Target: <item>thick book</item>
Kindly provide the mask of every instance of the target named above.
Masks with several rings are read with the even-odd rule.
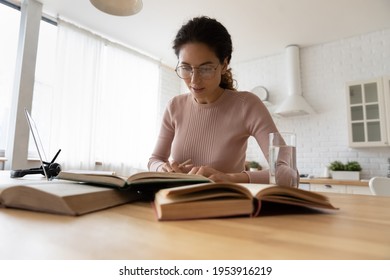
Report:
[[[133,201],[140,200],[140,194],[133,191],[123,191],[111,188],[100,188],[93,186],[71,182],[54,180],[55,181],[22,181],[10,183],[0,185],[0,206],[3,207],[15,208],[56,214],[71,215],[76,216],[124,204]]]
[[[57,179],[68,180],[87,183],[123,189],[129,189],[143,192],[148,191],[154,193],[160,189],[177,186],[213,182],[209,179],[200,175],[180,173],[156,172],[139,172],[127,177],[113,174],[104,174],[96,172],[84,171],[61,171],[57,177]]]
[[[154,206],[159,220],[171,220],[194,219],[239,216],[259,216],[264,204],[272,207],[282,209],[288,213],[289,209],[296,208],[303,208],[328,209],[337,210],[329,201],[327,197],[320,194],[296,188],[284,187],[274,185],[252,184],[218,183],[206,183],[196,185],[179,187],[164,189],[157,192],[154,201]],[[292,206],[286,208],[285,205]]]

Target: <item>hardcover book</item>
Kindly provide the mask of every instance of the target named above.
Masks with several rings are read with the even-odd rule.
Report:
[[[154,206],[159,220],[195,219],[236,216],[256,216],[260,215],[263,204],[272,204],[272,207],[278,207],[288,205],[295,207],[299,207],[321,209],[329,209],[333,210],[337,209],[329,201],[327,197],[321,194],[296,188],[284,187],[273,185],[251,184],[219,183],[207,183],[173,188],[164,189],[157,192],[155,197]],[[287,214],[288,208],[282,207]]]
[[[54,181],[22,181],[10,183],[0,185],[0,206],[14,208],[59,214],[70,215],[81,215],[134,201],[141,199],[141,195],[137,192],[128,190],[122,191],[117,189],[93,186],[85,184],[80,184],[72,182]]]
[[[61,171],[56,178],[59,179],[68,180],[93,184],[122,189],[129,189],[137,191],[146,191],[155,192],[160,189],[170,187],[202,183],[209,182],[213,182],[209,179],[200,175],[180,173],[156,172],[139,172],[127,177],[111,174],[89,171]]]

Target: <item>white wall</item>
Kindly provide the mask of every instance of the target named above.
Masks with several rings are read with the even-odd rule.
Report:
[[[312,116],[283,119],[274,119],[280,131],[291,131],[297,133],[297,160],[300,173],[305,173],[316,176],[322,176],[324,167],[334,160],[348,161],[353,160],[359,161],[363,168],[362,177],[367,179],[373,176],[386,176],[388,167],[387,159],[390,155],[390,147],[384,148],[365,148],[353,149],[348,147],[347,117],[345,87],[345,82],[382,76],[390,75],[390,29],[376,32],[325,44],[300,49],[302,86],[304,96],[318,114]],[[256,86],[261,85],[268,89],[270,96],[269,101],[275,105],[279,104],[287,94],[286,85],[285,52],[279,54],[244,63],[232,65],[234,75],[240,90],[250,90]],[[161,109],[165,108],[167,100],[179,92],[181,84],[173,70],[165,67],[161,68],[163,75],[161,85],[162,90]],[[250,139],[247,154],[249,160],[259,160],[263,166],[267,165],[260,150],[254,140]]]
[[[305,173],[317,176],[321,176],[326,165],[333,160],[349,161],[356,160],[360,162],[363,168],[362,177],[366,179],[376,175],[386,176],[388,168],[387,160],[390,156],[390,147],[384,148],[365,148],[353,149],[348,147],[347,117],[345,83],[349,81],[362,80],[390,74],[390,29],[338,41],[300,49],[301,64],[302,88],[304,96],[317,113],[316,115],[286,119],[274,119],[280,131],[291,131],[296,133],[298,142],[297,153],[298,167],[301,173]],[[255,61],[233,65],[233,69],[240,90],[249,90],[258,85],[265,86],[269,91],[270,97],[269,101],[278,105],[287,94],[286,87],[285,52],[277,55],[259,59]],[[248,158],[264,161],[255,142],[251,141],[248,150]]]
[[[159,105],[160,103],[158,115],[160,117],[158,121],[160,123],[167,104],[170,99],[181,92],[180,87],[181,89],[181,81],[178,77],[173,69],[163,65],[161,65],[160,68],[160,95]]]

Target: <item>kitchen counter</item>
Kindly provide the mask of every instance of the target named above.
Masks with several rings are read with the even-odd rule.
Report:
[[[336,180],[329,178],[300,178],[300,183],[315,184],[323,184],[334,185],[357,186],[368,187],[368,180]]]

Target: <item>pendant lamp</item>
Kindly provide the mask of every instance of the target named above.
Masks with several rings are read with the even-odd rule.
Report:
[[[137,13],[142,9],[143,5],[142,0],[90,0],[93,6],[94,6],[98,9],[103,12],[111,15],[122,16],[128,16],[133,15]]]

